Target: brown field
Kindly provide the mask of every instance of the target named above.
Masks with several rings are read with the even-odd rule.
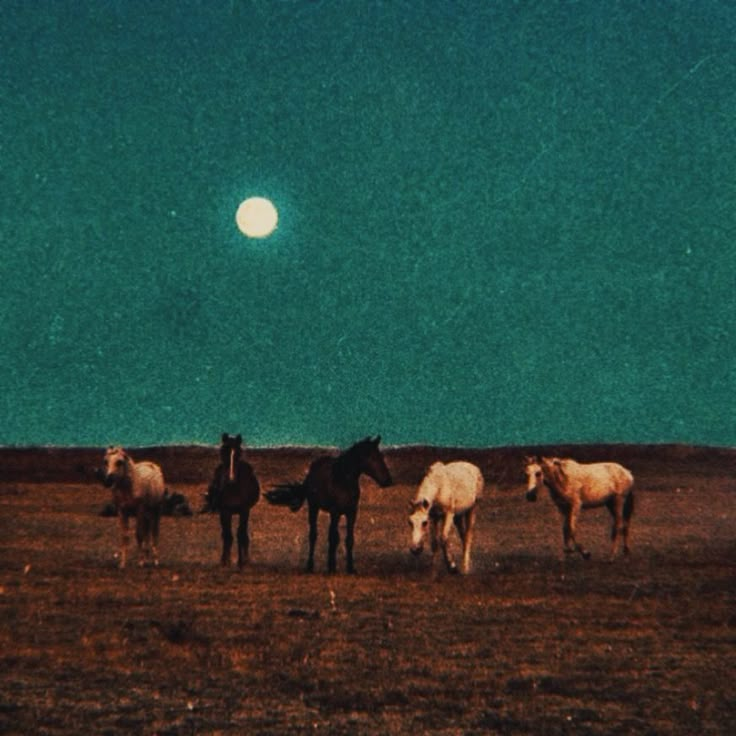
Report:
[[[736,734],[736,478],[736,451],[678,447],[563,448],[580,459],[618,459],[638,476],[638,501],[632,529],[633,558],[607,563],[608,517],[606,510],[584,512],[579,533],[593,552],[593,560],[561,559],[560,522],[549,498],[526,504],[519,469],[524,450],[457,451],[402,447],[387,454],[397,485],[383,490],[365,481],[356,537],[357,577],[325,575],[326,517],[322,518],[315,575],[305,575],[307,514],[259,503],[252,515],[251,567],[242,572],[220,568],[218,519],[210,515],[162,519],[161,567],[116,569],[117,521],[98,515],[109,492],[75,473],[100,455],[99,451],[21,450],[0,452],[0,732],[10,734],[403,734]],[[466,457],[480,463],[488,482],[478,518],[472,573],[468,577],[430,576],[429,558],[413,559],[407,552],[406,506],[426,465],[437,457]],[[215,461],[214,448],[158,448],[133,454],[160,459],[172,489],[185,493],[195,509]],[[313,451],[251,452],[262,486],[302,477]]]

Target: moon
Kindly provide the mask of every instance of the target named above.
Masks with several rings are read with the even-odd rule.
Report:
[[[276,208],[270,200],[263,197],[250,197],[241,202],[236,212],[235,219],[239,230],[246,236],[250,238],[265,238],[272,234],[278,225],[278,213]]]

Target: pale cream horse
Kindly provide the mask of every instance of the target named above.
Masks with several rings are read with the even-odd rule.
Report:
[[[112,489],[114,503],[119,516],[121,535],[121,545],[119,563],[121,569],[126,566],[129,538],[129,516],[136,516],[136,537],[139,554],[139,564],[143,565],[147,559],[152,558],[154,565],[159,565],[158,546],[161,505],[165,490],[164,478],[160,466],[151,462],[141,462],[135,463],[123,448],[111,446],[107,449],[104,460],[103,479],[105,486]]]
[[[448,570],[452,573],[457,573],[458,569],[450,549],[449,536],[454,522],[460,536],[463,547],[462,571],[466,574],[470,568],[470,555],[476,511],[476,504],[484,486],[484,480],[480,469],[468,462],[459,461],[446,464],[437,462],[432,465],[419,487],[415,499],[410,503],[411,551],[416,556],[422,552],[424,541],[429,530],[434,565],[438,546],[442,548],[443,554]]]
[[[634,510],[633,484],[634,478],[630,471],[617,463],[609,462],[582,464],[570,459],[546,458],[528,458],[524,463],[528,482],[526,498],[530,501],[536,501],[538,491],[546,486],[552,499],[564,518],[563,529],[564,549],[566,553],[579,552],[584,559],[590,559],[590,553],[576,539],[577,522],[581,510],[606,505],[613,518],[611,536],[612,544],[610,554],[613,560],[617,550],[619,537],[623,537],[623,553],[629,555],[629,523]]]

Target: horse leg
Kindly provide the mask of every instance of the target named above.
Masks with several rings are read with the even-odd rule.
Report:
[[[249,513],[249,509],[244,509],[240,511],[239,520],[239,524],[237,532],[238,550],[238,567],[241,568],[248,562],[249,552],[249,537],[248,533]]]
[[[570,524],[571,508],[562,511],[563,523],[563,554],[571,554],[575,551],[571,544],[571,537]]]
[[[318,517],[319,509],[316,503],[313,505],[310,501],[308,513],[309,525],[309,551],[306,571],[310,573],[314,571],[314,555],[315,547],[318,535]]]
[[[634,496],[632,491],[626,497],[623,508],[623,546],[625,555],[630,555],[629,538],[629,529],[630,521],[634,511]]]
[[[466,534],[467,524],[467,519],[466,514],[456,514],[454,517],[454,524],[456,528],[461,540],[464,544]]]
[[[429,521],[430,525],[429,530],[432,558],[432,574],[435,579],[437,576],[437,567],[436,565],[437,553],[439,545],[439,519],[430,514],[430,519]]]
[[[578,543],[576,539],[576,533],[577,523],[581,507],[581,503],[573,503],[570,507],[567,518],[567,538],[566,543],[571,542],[573,546],[572,549],[578,552],[586,560],[590,559],[590,552],[584,548],[582,544]]]
[[[471,546],[475,522],[476,508],[474,505],[464,516],[464,534],[462,535],[463,547],[463,572],[467,574],[470,570],[471,552]]]
[[[337,548],[339,544],[339,524],[340,514],[336,512],[331,512],[330,517],[328,544],[328,573],[336,573],[336,558]]]
[[[458,572],[457,566],[451,552],[450,546],[449,537],[454,521],[454,515],[450,512],[446,512],[440,537],[440,545],[442,549],[446,565],[449,572],[454,574]]]
[[[461,541],[463,556],[462,571],[467,573],[467,568],[469,563],[469,559],[466,559],[466,542],[468,530],[468,514],[466,511],[465,513],[454,515],[454,523]]]
[[[121,538],[120,544],[119,563],[119,568],[123,570],[126,566],[129,543],[129,519],[127,514],[123,510],[119,510],[119,522]]]
[[[346,537],[345,541],[346,549],[346,569],[348,574],[356,574],[353,555],[354,539],[354,529],[357,516],[357,508],[346,515]]]
[[[138,565],[142,567],[145,563],[148,556],[148,548],[147,541],[150,531],[145,508],[141,505],[138,509],[136,517],[136,531],[135,529],[138,555]]]
[[[618,546],[618,537],[622,532],[623,520],[623,505],[624,499],[620,496],[613,496],[606,504],[607,507],[612,517],[611,539],[610,560],[614,560],[615,558]]]
[[[151,548],[154,566],[158,567],[159,563],[159,550],[158,552],[160,524],[161,510],[159,506],[152,511],[151,526],[152,543]]]
[[[221,563],[222,566],[229,566],[231,559],[231,550],[233,539],[231,524],[232,522],[232,513],[224,509],[221,509],[220,514],[221,534],[223,546],[222,550]]]

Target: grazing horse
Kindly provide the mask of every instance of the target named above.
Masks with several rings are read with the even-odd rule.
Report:
[[[429,527],[434,566],[438,545],[442,549],[448,572],[457,573],[458,569],[449,547],[449,536],[454,522],[464,547],[462,569],[465,574],[470,570],[470,553],[478,499],[484,487],[484,480],[480,469],[469,462],[459,461],[446,464],[437,462],[432,465],[418,488],[416,497],[410,504],[411,552],[415,555],[421,554],[425,538]]]
[[[577,520],[581,510],[606,505],[613,518],[611,537],[612,542],[610,557],[614,558],[617,550],[619,537],[623,535],[623,550],[626,555],[630,554],[629,542],[629,523],[634,510],[633,477],[630,471],[615,462],[581,464],[571,459],[527,458],[525,470],[528,482],[527,501],[536,501],[538,491],[543,487],[547,488],[553,501],[564,518],[563,530],[564,548],[565,553],[579,552],[584,559],[590,559],[590,553],[576,539]]]
[[[130,516],[136,516],[136,538],[140,557],[139,564],[143,565],[146,558],[152,558],[154,565],[159,565],[158,544],[161,506],[165,490],[164,478],[160,466],[151,462],[134,462],[124,449],[118,446],[111,446],[106,451],[101,476],[105,486],[112,489],[114,504],[120,521],[121,545],[119,564],[121,569],[126,566],[129,537],[128,529]]]
[[[239,523],[237,531],[238,555],[238,567],[242,568],[248,560],[249,542],[248,526],[250,511],[259,499],[260,493],[259,483],[250,464],[241,459],[242,453],[242,438],[240,434],[233,437],[224,432],[221,439],[220,457],[221,461],[215,471],[213,480],[209,487],[206,499],[206,508],[219,513],[223,546],[221,558],[221,565],[226,566],[230,565],[233,540],[232,527],[232,516],[239,514]]]
[[[309,549],[307,572],[314,572],[314,550],[317,537],[317,523],[320,510],[328,512],[330,516],[328,558],[328,571],[333,574],[336,570],[336,553],[339,542],[338,524],[341,516],[346,516],[346,565],[348,574],[355,574],[353,554],[355,521],[357,516],[360,493],[359,477],[363,474],[368,475],[382,487],[392,485],[392,478],[379,449],[380,437],[373,439],[367,438],[355,444],[337,457],[323,456],[313,461],[303,483],[283,484],[266,493],[267,500],[272,504],[289,506],[292,511],[297,511],[307,500],[309,521]]]

